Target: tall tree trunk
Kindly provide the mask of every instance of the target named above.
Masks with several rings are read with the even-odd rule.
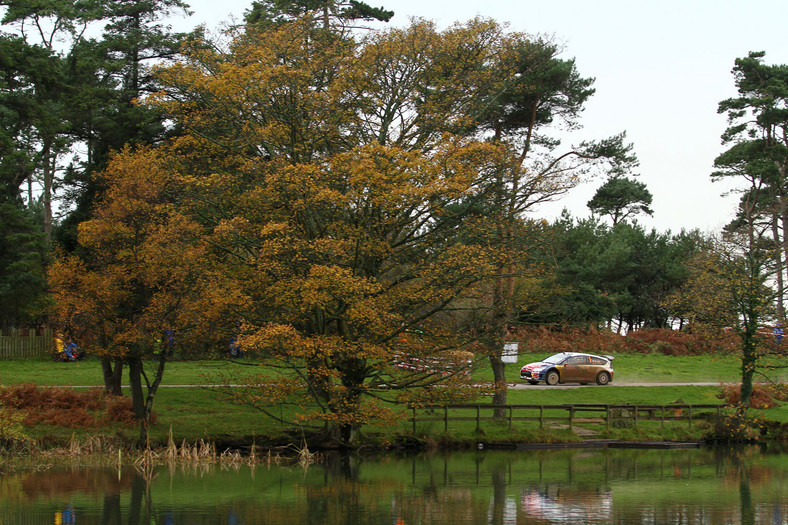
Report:
[[[757,352],[757,335],[758,321],[757,320],[749,320],[745,323],[744,330],[741,335],[742,339],[741,377],[740,402],[741,406],[749,406],[752,397],[753,389],[753,378],[756,370],[758,357]]]
[[[43,168],[43,181],[44,185],[43,190],[43,222],[45,237],[48,244],[52,239],[53,224],[52,203],[52,196],[54,181],[54,171],[55,161],[50,142],[46,142],[42,150]]]
[[[344,418],[351,414],[358,413],[361,407],[364,388],[365,373],[365,360],[356,358],[341,359],[337,364],[341,367],[342,383],[345,392],[338,398],[335,390],[331,393],[333,397],[330,404],[331,411],[337,414],[342,414]],[[356,440],[361,424],[352,421],[344,421],[339,425],[338,432],[339,441],[344,445],[352,445]]]
[[[153,406],[154,398],[163,377],[166,360],[166,351],[161,351],[157,354],[158,362],[158,366],[152,384],[148,379],[144,370],[142,357],[136,357],[130,358],[128,362],[129,368],[129,375],[132,398],[132,405],[135,416],[140,422],[140,436],[139,440],[141,445],[147,443],[149,421]],[[144,378],[147,394],[143,390],[142,382]]]
[[[775,268],[777,291],[777,319],[781,322],[785,320],[784,299],[784,267],[783,250],[779,248],[775,250]],[[775,214],[772,218],[772,233],[775,246],[779,247],[783,245],[779,229],[779,217]]]
[[[103,373],[105,392],[111,395],[122,396],[122,384],[123,360],[118,358],[114,359],[107,357],[102,357],[100,361]]]
[[[34,201],[33,182],[33,175],[28,173],[27,180],[28,205],[28,208],[32,206]]]
[[[780,202],[781,210],[781,218],[780,216],[782,233],[781,242],[777,245],[782,247],[782,254],[781,258],[784,262],[781,268],[783,270],[780,274],[785,284],[785,273],[788,269],[788,243],[788,208],[782,198]],[[784,296],[783,298],[784,288],[779,290],[778,301],[780,301],[784,309]],[[784,317],[779,319],[783,321]],[[785,313],[783,309],[783,314]]]
[[[490,362],[493,373],[494,384],[493,405],[500,406],[506,405],[508,398],[508,387],[505,375],[505,364],[502,359],[504,343],[509,332],[509,323],[512,316],[515,290],[515,265],[511,262],[497,271],[493,300],[493,306],[494,326],[500,335],[500,340],[496,337],[493,343],[494,347],[490,353]],[[516,170],[514,170],[511,192],[506,196],[505,206],[506,210],[505,223],[501,229],[499,225],[499,235],[505,249],[511,249],[513,238],[512,222],[515,221],[519,188],[519,178]],[[506,417],[506,410],[502,408],[495,408],[493,417],[500,418]],[[527,146],[520,161],[521,163],[527,151]],[[505,186],[501,180],[501,190]]]
[[[508,305],[506,294],[509,289],[508,281],[502,267],[497,273],[495,280],[493,295],[493,326],[502,337],[494,337],[489,353],[489,360],[493,372],[494,392],[491,403],[496,406],[506,405],[508,397],[507,386],[505,374],[505,364],[502,359],[504,335],[507,331]],[[506,417],[506,411],[502,408],[495,408],[493,417],[500,418]]]
[[[140,443],[147,442],[148,432],[148,428],[155,398],[157,391],[163,377],[167,356],[166,351],[160,350],[158,354],[158,363],[153,383],[149,382],[143,370],[141,374],[146,381],[147,391],[145,398],[143,417],[141,424]]]
[[[145,412],[145,400],[142,386],[143,368],[142,357],[128,357],[129,378],[131,391],[132,406],[135,416],[138,420],[144,420]]]
[[[490,355],[489,359],[493,373],[494,383],[494,393],[492,399],[492,404],[496,406],[506,405],[508,400],[508,387],[505,375],[505,363],[503,363],[500,350],[496,349],[494,353]],[[502,408],[498,408],[494,410],[494,417],[502,418],[507,416],[506,410]]]

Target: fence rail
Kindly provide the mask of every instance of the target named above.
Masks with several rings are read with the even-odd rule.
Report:
[[[54,335],[52,329],[32,330],[25,330],[12,329],[0,331],[0,359],[5,358],[26,358],[45,357],[51,355],[54,350]]]
[[[571,430],[574,423],[604,423],[607,429],[619,422],[630,422],[636,427],[643,420],[659,421],[663,427],[666,421],[686,421],[692,427],[693,418],[698,418],[700,414],[712,412],[718,419],[725,404],[695,404],[645,405],[617,404],[575,404],[553,405],[484,405],[411,406],[413,431],[415,433],[418,422],[444,422],[444,431],[448,431],[448,422],[453,421],[476,421],[476,430],[480,430],[483,421],[503,420],[495,417],[496,410],[503,411],[510,429],[515,421],[525,421],[538,422],[541,429],[546,422],[566,422]],[[471,411],[472,415],[449,415],[450,410],[455,412],[460,411]],[[419,418],[418,411],[428,412]]]

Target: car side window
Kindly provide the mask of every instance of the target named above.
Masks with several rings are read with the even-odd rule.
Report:
[[[571,365],[578,365],[587,364],[588,361],[586,357],[582,356],[572,356],[574,357],[570,357],[567,361],[566,364]]]
[[[596,365],[605,365],[606,363],[606,361],[602,359],[598,358],[592,358],[594,357],[590,358],[591,364]]]

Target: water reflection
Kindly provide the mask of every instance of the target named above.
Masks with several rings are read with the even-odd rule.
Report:
[[[0,476],[0,524],[106,524],[110,525],[249,524],[417,524],[650,524],[713,525],[788,524],[788,455],[748,448],[731,450],[573,450],[530,452],[480,452],[374,459],[351,456],[330,456],[324,464],[308,467],[265,467],[171,466],[159,468],[148,481],[132,470],[72,468],[39,472],[21,472]]]

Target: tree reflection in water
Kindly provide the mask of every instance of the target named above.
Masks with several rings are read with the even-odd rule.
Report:
[[[750,448],[670,451],[638,450],[572,450],[529,452],[479,452],[372,458],[349,455],[329,455],[322,464],[307,467],[239,467],[227,470],[217,466],[162,466],[148,481],[132,470],[72,469],[12,473],[0,476],[0,523],[41,524],[173,525],[206,523],[227,525],[324,523],[353,525],[378,524],[406,525],[413,524],[598,524],[605,523],[715,525],[736,524],[783,523],[788,513],[788,455]]]

